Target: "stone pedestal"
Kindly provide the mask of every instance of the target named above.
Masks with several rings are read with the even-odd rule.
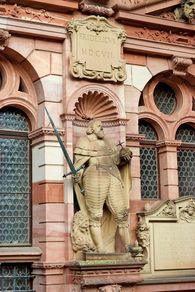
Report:
[[[72,291],[78,292],[82,291],[89,292],[97,291],[106,292],[112,291],[116,292],[121,291],[126,291],[127,287],[129,289],[142,281],[142,277],[140,275],[141,270],[145,264],[145,262],[139,259],[135,259],[131,258],[129,254],[85,254],[85,260],[75,262],[69,266],[71,273],[73,286]]]

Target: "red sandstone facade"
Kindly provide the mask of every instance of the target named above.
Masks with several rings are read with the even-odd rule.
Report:
[[[194,129],[195,117],[195,63],[195,25],[191,22],[174,20],[173,10],[181,5],[181,0],[156,1],[99,1],[100,6],[94,5],[93,1],[80,1],[80,6],[77,0],[30,0],[26,1],[0,1],[0,29],[1,34],[0,71],[5,84],[0,91],[0,109],[11,106],[20,109],[26,114],[30,125],[29,137],[32,151],[32,245],[28,247],[0,247],[0,262],[31,262],[34,276],[33,289],[38,292],[103,291],[195,291],[195,280],[192,269],[189,279],[185,278],[185,272],[179,276],[168,271],[165,278],[144,276],[139,263],[130,269],[126,266],[75,267],[75,257],[72,250],[70,237],[71,225],[74,212],[74,203],[71,176],[63,179],[63,174],[69,170],[44,110],[44,105],[48,109],[71,157],[73,157],[73,149],[79,136],[85,132],[86,124],[77,114],[80,107],[84,114],[91,112],[95,118],[98,111],[94,105],[94,100],[108,100],[112,107],[105,109],[104,127],[107,134],[114,140],[126,141],[126,145],[130,147],[133,153],[132,166],[132,188],[130,194],[130,221],[132,242],[136,240],[137,212],[143,211],[146,204],[156,205],[159,201],[174,200],[179,198],[177,151],[181,144],[176,138],[177,129],[184,124],[190,124]],[[70,73],[69,58],[71,50],[71,42],[67,30],[67,25],[70,19],[83,19],[92,14],[107,17],[109,22],[125,31],[127,35],[121,54],[126,63],[127,79],[123,82],[107,82],[73,78]],[[150,122],[158,137],[155,146],[158,152],[158,197],[154,199],[142,199],[141,194],[140,165],[140,148],[144,140],[144,135],[139,133],[139,120]],[[154,89],[159,82],[167,83],[176,93],[176,107],[172,114],[165,114],[158,109],[153,98]],[[112,279],[109,283],[101,281],[107,276]],[[81,105],[85,99],[85,110]],[[82,290],[78,287],[83,283]]]

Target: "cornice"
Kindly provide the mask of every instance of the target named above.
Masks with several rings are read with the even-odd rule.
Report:
[[[118,22],[123,23],[127,25],[132,25],[140,27],[145,27],[158,29],[175,32],[186,32],[190,33],[191,32],[193,36],[195,32],[195,25],[187,23],[183,23],[166,19],[164,19],[157,17],[149,15],[146,15],[124,11],[120,11],[116,14],[115,18]]]
[[[126,136],[126,140],[129,141],[143,141],[145,139],[145,135],[141,134],[127,134]]]
[[[44,141],[56,141],[56,137],[52,129],[51,128],[43,127],[38,129],[37,129],[29,134],[29,138],[31,141],[31,145],[34,146],[34,145],[42,143]],[[65,131],[61,129],[58,129],[58,133],[63,137]]]
[[[44,9],[52,11],[65,12],[71,13],[78,9],[78,0],[59,0],[55,1],[51,0],[5,0],[0,0],[0,3],[12,4],[16,4],[21,5],[28,6],[32,8]]]

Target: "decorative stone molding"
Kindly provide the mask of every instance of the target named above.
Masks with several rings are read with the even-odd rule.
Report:
[[[72,47],[72,52],[70,58],[70,73],[76,78],[84,78],[92,80],[121,82],[126,79],[125,62],[120,57],[120,52],[121,44],[126,40],[126,33],[121,29],[113,26],[108,22],[106,18],[98,16],[90,16],[83,20],[74,19],[69,22],[67,29],[71,37]]]
[[[165,140],[167,141],[157,141],[156,143],[156,147],[160,148],[163,147],[170,146],[175,147],[179,147],[181,144],[181,142],[176,140],[172,141],[171,141]]]
[[[4,50],[7,45],[8,45],[9,39],[11,36],[8,31],[1,29],[0,30],[0,49],[1,51]]]
[[[130,289],[133,285],[142,281],[142,277],[140,276],[140,272],[146,262],[142,261],[137,261],[129,259],[130,260],[109,260],[108,257],[112,257],[112,254],[106,254],[107,260],[88,260],[78,261],[70,264],[69,268],[72,274],[73,282],[75,286],[75,291],[81,291],[91,289],[97,289],[97,287],[104,289],[108,288],[110,289],[114,289],[116,290],[98,290],[101,291],[105,291],[114,292],[118,291],[116,289],[123,286],[128,287],[128,291],[132,291]]]
[[[174,56],[172,59],[173,73],[175,75],[185,76],[186,74],[187,68],[194,63],[193,62],[191,59],[187,58],[183,58]]]
[[[141,134],[127,134],[126,137],[127,140],[132,141],[139,141],[137,142],[142,141],[145,139],[145,135]]]
[[[122,126],[126,126],[128,121],[127,119],[115,119],[117,120],[103,121],[102,123],[104,128],[105,127],[111,127]],[[90,121],[84,120],[74,120],[73,123],[73,125],[80,127],[87,127],[89,122]]]
[[[29,138],[31,141],[31,145],[33,146],[42,142],[48,139],[54,141],[56,141],[56,137],[52,129],[51,128],[43,127],[44,128],[35,129],[37,130],[33,131],[29,134]],[[62,136],[64,135],[65,131],[61,129],[59,130],[58,128],[58,133]]]
[[[9,16],[15,18],[21,18],[26,20],[44,22],[49,23],[53,21],[53,19],[54,19],[50,13],[43,9],[38,10],[30,7],[23,7],[16,4],[12,5],[2,4],[0,4],[0,15],[4,15]]]
[[[161,42],[171,44],[169,43],[176,44],[186,46],[195,47],[195,37],[192,35],[186,33],[186,31],[184,32],[177,33],[169,31],[152,29],[145,27],[142,28],[138,27],[132,27],[128,32],[128,36],[131,37],[148,40]]]
[[[85,13],[90,14],[103,16],[108,17],[112,16],[115,13],[113,9],[108,7],[102,6],[101,4],[93,3],[92,1],[81,0],[79,3],[79,7],[82,12]],[[105,1],[103,2],[107,2],[109,1]]]
[[[33,263],[32,268],[35,269],[43,269],[43,270],[47,269],[51,270],[52,269],[64,269],[65,265],[64,263]]]

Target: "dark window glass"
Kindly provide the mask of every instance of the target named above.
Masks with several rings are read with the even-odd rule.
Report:
[[[144,141],[142,141],[140,149],[140,164],[141,186],[141,195],[142,199],[156,199],[159,197],[158,192],[158,163],[157,150],[155,144],[156,139],[157,141],[157,136],[155,131],[153,127],[148,123],[144,121],[140,121],[139,126],[139,133],[145,135],[145,137]]]
[[[195,195],[195,129],[192,127],[188,125],[184,125],[180,126],[176,134],[176,139],[183,141],[182,145],[178,148],[177,154],[178,168],[179,192],[181,197],[182,196]]]
[[[0,267],[0,291],[4,292],[11,291],[29,292],[33,291],[32,288],[32,277],[30,274],[31,272],[30,265],[6,263],[8,264],[3,263]]]
[[[30,152],[28,136],[28,123],[23,113],[16,109],[8,108],[0,111],[0,227],[0,245],[26,245],[30,244],[30,231],[31,233],[30,224],[30,195],[31,191],[30,186],[29,169],[30,165],[29,156]]]
[[[168,115],[172,114],[176,107],[177,102],[174,90],[169,86],[166,84],[162,82],[159,82],[156,86],[154,92],[154,101],[156,105],[160,112],[161,112]]]

